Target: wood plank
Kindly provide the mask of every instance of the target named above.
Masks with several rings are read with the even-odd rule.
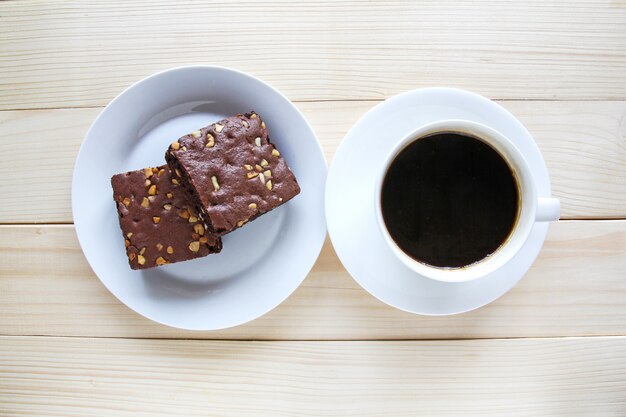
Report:
[[[0,334],[111,337],[319,340],[346,339],[434,339],[616,335],[626,334],[626,221],[566,221],[552,224],[548,239],[538,260],[526,277],[510,292],[492,304],[471,313],[449,317],[421,317],[398,311],[381,303],[359,287],[343,268],[330,244],[326,244],[314,268],[301,287],[280,306],[265,316],[245,325],[224,331],[208,332],[192,332],[173,329],[153,323],[129,310],[111,295],[91,272],[77,244],[72,226],[0,226]]]
[[[26,2],[0,2],[0,109],[18,109],[102,106],[134,81],[161,70],[191,63],[224,65],[247,71],[271,83],[295,100],[382,99],[411,88],[438,85],[466,88],[494,98],[583,99],[626,99],[626,7],[623,1],[591,0],[572,2],[567,0],[508,2],[494,0],[432,2],[423,0],[298,2],[282,0],[261,3],[248,1],[200,3],[191,0],[172,2],[163,0],[150,2],[37,0]]]
[[[17,157],[7,158],[0,170],[0,175],[4,176],[5,181],[0,187],[5,203],[0,209],[0,223],[25,222],[71,222],[71,185],[74,163],[83,137],[100,109],[64,110],[0,112],[0,144],[8,153]]]
[[[626,102],[559,102],[503,101],[503,105],[519,117],[535,137],[545,157],[552,179],[554,194],[562,200],[562,218],[626,218]],[[0,176],[6,180],[0,187],[4,198],[0,213],[0,223],[72,222],[70,202],[71,176],[75,158],[83,136],[100,109],[66,109],[60,110],[15,111],[0,112],[0,146],[10,154],[20,154],[20,158],[8,158],[0,168]],[[318,134],[328,160],[331,161],[336,149],[346,132],[359,117],[378,102],[307,102],[298,104]]]
[[[208,415],[231,416],[393,416],[404,415],[461,416],[623,416],[626,409],[626,337],[603,338],[393,342],[245,342],[173,340],[0,337],[0,400],[3,415],[38,416],[185,416]]]

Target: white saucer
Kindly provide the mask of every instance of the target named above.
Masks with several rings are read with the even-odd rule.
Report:
[[[137,312],[155,321],[174,327],[198,330],[220,329],[244,323],[262,315],[278,305],[296,289],[311,269],[321,250],[326,234],[323,199],[327,167],[320,144],[305,118],[289,100],[267,84],[245,73],[218,67],[195,66],[178,68],[155,74],[131,86],[111,102],[96,119],[84,140],[77,158],[72,185],[72,209],[77,234],[84,253],[93,270],[103,283],[118,299]],[[129,269],[109,179],[116,173],[164,164],[164,153],[170,143],[182,135],[231,115],[252,111],[258,112],[266,123],[272,140],[285,158],[297,178],[302,190],[293,200],[224,237],[222,253],[198,259],[141,271]]]
[[[399,140],[421,125],[445,119],[464,119],[484,124],[509,137],[527,159],[537,185],[538,197],[550,197],[550,183],[546,166],[539,149],[530,134],[516,118],[502,107],[483,97],[463,90],[444,88],[429,88],[410,91],[391,98],[371,109],[349,131],[336,152],[329,172],[326,189],[326,214],[329,233],[335,250],[346,269],[363,288],[385,303],[408,312],[427,315],[449,315],[473,310],[493,301],[513,287],[525,274],[539,253],[547,232],[548,223],[535,223],[529,238],[518,254],[502,268],[483,278],[466,283],[443,283],[420,276],[403,264],[387,246],[378,226],[375,214],[375,192],[376,174],[381,172],[384,158]]]

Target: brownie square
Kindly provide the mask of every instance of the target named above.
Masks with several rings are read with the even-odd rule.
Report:
[[[124,238],[129,264],[132,269],[142,269],[202,257],[212,253],[219,253],[222,247],[221,239],[209,233],[206,229],[186,195],[178,180],[172,177],[169,167],[165,165],[159,167],[140,170],[114,175],[111,180],[119,217],[119,222]]]
[[[300,187],[281,154],[270,141],[265,124],[259,115],[254,112],[227,118],[184,136],[177,141],[171,144],[166,154],[166,159],[175,176],[185,188],[199,215],[212,233],[221,236],[238,228],[248,222],[288,201],[300,192]]]

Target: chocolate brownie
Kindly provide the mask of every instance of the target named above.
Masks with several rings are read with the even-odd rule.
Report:
[[[177,141],[171,144],[166,154],[166,159],[175,176],[185,188],[190,200],[194,202],[197,211],[212,233],[221,236],[235,229],[290,200],[300,192],[300,187],[281,154],[270,141],[265,124],[259,115],[255,113],[230,117],[184,136]]]
[[[123,233],[129,264],[132,269],[145,269],[160,265],[182,261],[205,256],[212,253],[220,252],[222,246],[221,239],[208,232],[191,204],[187,200],[186,195],[178,180],[172,177],[168,165],[140,170],[114,175],[111,180],[121,228]]]

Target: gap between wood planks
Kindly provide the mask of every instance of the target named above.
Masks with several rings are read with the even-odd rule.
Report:
[[[37,227],[58,226],[70,226],[75,224],[72,222],[47,222],[43,223],[35,222],[30,223],[18,222],[0,222],[0,228],[4,226],[8,226],[12,227],[19,226],[33,226]],[[557,220],[560,222],[587,221],[619,221],[626,220],[626,217],[600,217],[596,218],[584,217],[576,218],[578,217],[567,217],[569,218]]]
[[[542,340],[540,341],[559,340],[597,340],[604,339],[608,340],[615,339],[626,338],[626,334],[576,335],[578,336],[540,336],[524,337],[520,336],[506,337],[458,338],[434,338],[430,339],[402,338],[394,338],[386,339],[382,338],[362,339],[285,339],[223,338],[188,338],[166,337],[138,337],[116,336],[87,336],[65,335],[25,334],[16,335],[0,333],[0,338],[26,338],[33,337],[55,339],[98,340],[103,339],[107,340],[111,339],[116,340],[155,340],[174,341],[205,342],[250,342],[265,343],[282,342],[286,343],[295,342],[304,342],[308,343],[317,342],[323,343],[336,342],[343,342],[347,343],[360,342],[432,342],[436,342],[449,341],[453,342],[474,341],[482,341],[486,340],[493,341]]]
[[[626,97],[592,98],[527,98],[509,98],[491,97],[483,96],[493,101],[500,102],[615,102],[626,101]],[[368,98],[360,99],[356,98],[332,99],[306,99],[290,100],[293,104],[304,103],[330,103],[353,102],[362,102],[381,103],[402,93],[391,95],[384,99],[374,98]],[[45,107],[7,108],[0,109],[0,113],[4,112],[27,111],[69,110],[76,109],[104,109],[105,106],[95,106],[88,105],[84,106]],[[431,87],[442,88],[448,88],[445,86],[438,86]],[[416,89],[431,88],[429,87],[416,87]],[[111,97],[111,101],[116,97]],[[412,91],[411,89],[404,92]],[[457,89],[457,87],[449,87]]]

